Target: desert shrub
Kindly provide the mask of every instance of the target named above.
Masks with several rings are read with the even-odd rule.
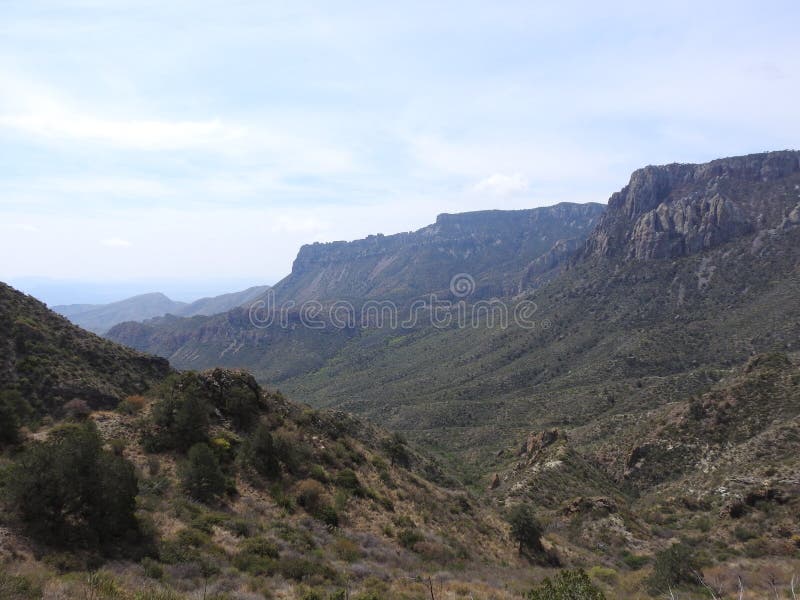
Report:
[[[278,454],[272,435],[267,426],[262,423],[258,425],[252,435],[247,438],[242,446],[241,455],[243,461],[261,475],[269,479],[274,479],[280,475],[280,466]]]
[[[336,579],[336,573],[328,566],[318,560],[311,560],[299,557],[286,557],[278,560],[275,566],[277,571],[286,578],[298,581],[318,581],[316,582],[333,581]]]
[[[636,570],[640,569],[647,564],[650,560],[649,556],[637,555],[628,553],[623,556],[622,560],[625,565],[632,570]]]
[[[683,585],[695,585],[697,581],[695,573],[699,571],[698,561],[692,549],[688,545],[677,543],[655,555],[652,574],[647,582],[652,592],[658,593]]]
[[[75,420],[84,420],[91,414],[91,410],[86,401],[78,398],[74,398],[66,403],[63,408],[65,414],[67,418]]]
[[[13,466],[7,484],[9,502],[33,535],[48,542],[93,544],[106,542],[138,530],[134,514],[138,489],[133,464],[102,449],[102,441],[95,425],[90,423],[64,426],[52,432],[47,441],[33,443],[22,452]]]
[[[154,451],[170,449],[184,451],[196,444],[207,441],[210,408],[207,401],[200,395],[189,390],[185,390],[155,402],[152,413],[152,429],[146,432],[143,441],[145,448]]]
[[[230,421],[233,427],[238,431],[249,430],[257,423],[261,410],[261,406],[258,391],[250,388],[242,383],[238,385],[233,385],[222,393],[222,400],[220,408],[222,412]]]
[[[543,547],[541,543],[541,538],[543,531],[542,527],[536,518],[532,508],[526,504],[520,504],[513,507],[507,516],[511,529],[512,538],[519,544],[519,552],[524,553],[528,551],[539,552],[543,552]]]
[[[191,447],[188,453],[188,462],[183,466],[182,481],[184,489],[192,498],[202,502],[209,502],[221,496],[226,491],[226,479],[215,454],[207,444],[199,443]]]
[[[297,475],[310,458],[310,452],[308,447],[299,434],[284,430],[278,430],[272,437],[274,444],[275,454],[278,460],[286,469],[289,473]]]
[[[410,528],[406,528],[401,530],[397,537],[398,540],[401,545],[406,548],[411,549],[418,543],[424,541],[424,536],[416,529]]]
[[[325,488],[318,481],[311,479],[307,479],[298,483],[296,490],[295,496],[298,504],[311,514],[315,514],[322,508],[324,501]]]
[[[526,600],[605,600],[605,596],[601,590],[593,584],[587,574],[582,569],[576,570],[561,570],[552,580],[548,577],[535,588],[527,593]]]
[[[310,477],[322,483],[328,483],[329,477],[323,466],[318,464],[316,464],[311,466],[310,473]]]
[[[245,541],[242,545],[240,550],[234,558],[233,561],[234,566],[241,571],[245,572],[258,576],[271,575],[277,570],[276,561],[279,557],[279,552],[275,544],[264,538],[252,538]]]
[[[342,469],[336,476],[334,481],[337,487],[347,491],[352,494],[359,497],[364,497],[366,493],[356,473],[351,469]]]
[[[354,562],[359,559],[361,555],[361,551],[357,544],[351,540],[343,537],[336,540],[333,545],[333,549],[337,557],[347,562]]]
[[[147,402],[146,398],[140,395],[135,395],[127,397],[119,403],[116,410],[122,414],[131,415],[138,414],[145,406]]]
[[[330,529],[336,529],[339,525],[340,522],[339,515],[336,509],[332,506],[325,504],[315,513],[315,516]]]
[[[144,571],[145,576],[149,578],[159,580],[163,578],[164,574],[163,567],[156,561],[146,556],[140,563]]]

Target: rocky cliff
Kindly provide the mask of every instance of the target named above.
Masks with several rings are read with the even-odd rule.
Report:
[[[376,235],[352,242],[318,243],[301,247],[293,266],[292,273],[274,288],[279,300],[295,300],[380,299],[403,300],[428,293],[447,292],[451,277],[460,273],[469,273],[476,281],[475,297],[498,296],[517,292],[528,265],[558,245],[561,252],[570,245],[563,240],[577,240],[581,243],[593,228],[604,209],[603,205],[562,203],[555,206],[525,210],[503,211],[499,210],[439,215],[435,223],[417,231],[386,236]],[[538,266],[536,274],[559,265],[558,260],[548,260]]]
[[[691,255],[720,245],[740,236],[763,231],[782,229],[800,224],[800,151],[780,151],[715,160],[705,164],[673,164],[662,166],[649,166],[634,172],[628,185],[610,197],[607,211],[587,241],[580,255],[584,257],[601,256],[634,259],[664,258]]]

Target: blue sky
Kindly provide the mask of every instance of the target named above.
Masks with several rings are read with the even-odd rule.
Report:
[[[159,289],[181,299],[279,280],[286,274],[300,244],[416,229],[442,212],[542,206],[561,201],[606,201],[635,168],[651,163],[692,162],[757,151],[800,147],[800,5],[796,1],[736,2],[405,2],[401,3],[100,0],[1,0],[0,5],[0,278],[37,292],[51,303],[92,301]]]

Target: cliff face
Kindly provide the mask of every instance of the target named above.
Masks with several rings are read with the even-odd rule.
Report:
[[[417,231],[387,236],[375,235],[358,241],[307,245],[302,247],[294,263],[291,275],[277,285],[274,290],[279,299],[301,301],[309,299],[326,300],[357,298],[406,299],[427,293],[446,292],[451,278],[458,273],[468,273],[476,279],[476,293],[484,297],[514,293],[518,288],[528,265],[566,240],[584,240],[597,222],[604,209],[603,205],[562,203],[551,207],[510,211],[488,211],[439,215],[435,223]],[[558,264],[551,261],[551,268]]]
[[[714,247],[741,236],[761,231],[790,227],[800,224],[800,151],[782,151],[722,159],[699,165],[679,164],[646,167],[633,173],[629,184],[610,198],[607,211],[587,241],[581,255],[585,257],[602,256],[641,259],[679,257],[697,253]]]

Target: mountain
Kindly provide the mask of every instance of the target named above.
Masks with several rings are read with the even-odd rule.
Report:
[[[176,302],[161,293],[149,293],[136,296],[113,303],[96,305],[90,304],[83,304],[54,306],[53,310],[69,319],[77,325],[99,334],[103,334],[116,323],[133,320],[137,321],[176,312],[187,305],[184,303]]]
[[[555,275],[585,239],[604,210],[600,204],[563,204],[550,207],[516,211],[489,211],[439,216],[434,224],[415,232],[386,236],[372,236],[363,240],[303,246],[293,265],[292,273],[273,287],[268,294],[275,307],[287,306],[285,327],[255,328],[245,307],[208,318],[179,319],[166,317],[142,323],[120,323],[106,334],[115,341],[169,358],[178,368],[204,368],[217,365],[248,368],[262,381],[278,382],[317,369],[363,332],[357,323],[320,330],[304,327],[300,309],[307,300],[330,306],[344,302],[359,312],[367,301],[384,302],[406,308],[414,301],[432,294],[442,299],[453,299],[452,283],[454,276],[461,275],[475,299],[518,293],[521,288],[539,285]]]
[[[222,313],[232,309],[246,304],[264,295],[271,286],[253,286],[242,291],[224,294],[213,297],[208,297],[197,300],[186,305],[171,313],[179,316],[183,316],[212,315]]]
[[[242,291],[200,299],[191,303],[174,301],[161,293],[152,293],[140,295],[113,303],[100,305],[82,304],[55,306],[53,310],[66,317],[79,326],[99,334],[103,334],[116,324],[127,321],[141,321],[169,314],[185,316],[210,315],[225,312],[233,308],[249,302],[264,294],[269,286],[255,286]]]
[[[278,303],[291,300],[299,304],[309,300],[325,302],[338,301],[390,300],[396,302],[405,302],[429,294],[448,295],[452,276],[462,273],[468,274],[475,282],[474,296],[479,298],[512,295],[518,292],[525,273],[531,263],[557,246],[583,241],[592,229],[603,211],[602,205],[561,203],[555,206],[525,210],[504,211],[500,210],[438,215],[435,223],[417,231],[387,236],[378,235],[351,242],[317,243],[301,247],[289,276],[274,286],[274,292]],[[554,261],[548,270],[558,266]]]
[[[45,414],[60,414],[65,403],[76,398],[84,401],[94,408],[114,406],[126,396],[141,393],[168,374],[171,370],[166,360],[142,354],[108,341],[75,326],[37,300],[0,282],[0,391],[17,391],[38,416]]]
[[[487,472],[494,453],[532,428],[562,427],[567,429],[629,412],[640,412],[705,389],[753,354],[775,350],[795,352],[800,326],[800,231],[795,218],[800,197],[800,171],[797,151],[725,159],[706,166],[650,167],[634,174],[628,187],[613,196],[606,214],[567,269],[546,285],[507,302],[512,311],[521,301],[535,305],[534,327],[441,327],[421,326],[408,330],[371,330],[354,339],[315,372],[280,382],[282,389],[316,406],[338,406],[401,430],[448,456],[476,477]],[[653,235],[639,235],[654,213],[676,211],[694,198],[694,222],[658,239],[691,240],[675,243],[677,257],[642,250]],[[728,222],[705,215],[703,194],[725,196],[731,213],[751,216],[732,239],[712,232],[711,224]],[[649,181],[659,182],[657,195],[641,192]],[[693,173],[673,180],[664,174]],[[693,245],[699,236],[705,240],[699,247]],[[662,223],[652,229],[661,234]]]

